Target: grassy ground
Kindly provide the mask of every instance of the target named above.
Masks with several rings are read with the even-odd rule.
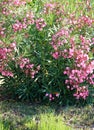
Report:
[[[12,101],[3,101],[1,102],[0,103],[0,115],[4,125],[2,130],[9,127],[9,130],[11,129],[14,130],[62,130],[62,127],[65,130],[71,130],[73,129],[68,126],[64,125],[63,120],[63,116],[59,115],[55,115],[55,109],[52,107],[42,105],[34,104],[28,104],[20,103],[19,101],[19,103]]]
[[[83,107],[78,108],[76,107],[60,107],[35,104],[26,104],[18,102],[12,101],[1,101],[0,104],[0,116],[2,120],[4,125],[10,127],[9,130],[62,130],[78,130],[78,128],[81,130],[93,130],[94,124],[94,109],[92,105],[90,105]],[[5,126],[4,129],[0,129],[1,130],[7,130],[9,129],[5,129]],[[37,125],[38,125],[38,129],[37,129]],[[65,123],[66,125],[66,126],[64,125]],[[61,129],[60,127],[61,125]],[[69,127],[70,126],[72,127]]]

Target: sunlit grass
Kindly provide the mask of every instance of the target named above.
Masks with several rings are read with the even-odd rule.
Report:
[[[29,130],[72,130],[72,128],[68,126],[63,123],[63,117],[61,116],[57,116],[52,113],[50,114],[42,114],[39,116],[33,117],[33,119],[32,120],[27,122],[25,125],[31,129]]]
[[[0,118],[0,130],[10,130],[10,124],[7,122],[3,122],[2,118],[1,120]]]

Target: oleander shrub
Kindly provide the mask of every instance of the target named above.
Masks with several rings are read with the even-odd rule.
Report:
[[[85,1],[80,0],[77,2],[73,0],[71,2],[68,0],[67,2],[55,0],[51,1],[44,1],[16,0],[10,1],[12,0],[2,0],[0,3],[3,6],[0,10],[1,19],[0,22],[0,39],[1,37],[0,44],[0,73],[4,80],[2,86],[6,93],[15,98],[24,100],[35,101],[57,102],[65,104],[73,104],[77,101],[78,102],[87,102],[90,96],[92,98],[93,89],[94,85],[94,57],[93,59],[94,53],[94,19],[93,12],[94,2],[89,0]]]

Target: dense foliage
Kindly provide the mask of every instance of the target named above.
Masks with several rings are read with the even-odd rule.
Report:
[[[76,0],[68,1],[56,1],[27,0],[21,1],[23,0],[1,0],[0,3],[1,8],[0,9],[0,44],[0,73],[4,80],[2,86],[5,91],[9,94],[15,98],[24,100],[35,101],[53,101],[65,104],[72,104],[76,101],[87,101],[88,97],[90,97],[94,86],[94,58],[93,60],[94,52],[94,18],[93,9],[94,5],[93,1],[90,2],[89,0],[85,1],[81,0],[75,1]]]

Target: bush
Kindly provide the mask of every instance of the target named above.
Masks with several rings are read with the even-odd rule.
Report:
[[[67,2],[61,1],[63,2],[49,2],[27,1],[27,2],[19,0],[19,2],[15,1],[10,2],[7,0],[6,2],[4,1],[1,2],[2,7],[1,12],[2,20],[5,19],[5,22],[1,22],[2,27],[0,30],[1,38],[0,59],[1,57],[0,66],[0,72],[4,79],[4,82],[2,86],[11,96],[16,97],[23,100],[38,101],[53,101],[65,104],[72,104],[76,101],[86,101],[91,93],[90,91],[94,84],[94,62],[93,57],[94,51],[93,46],[94,48],[94,35],[93,30],[94,22],[94,18],[92,14],[93,12],[93,3],[85,2]],[[7,14],[6,8],[10,13]],[[5,7],[9,4],[8,8]],[[18,11],[14,11],[15,8]],[[12,7],[14,3],[14,7]]]

